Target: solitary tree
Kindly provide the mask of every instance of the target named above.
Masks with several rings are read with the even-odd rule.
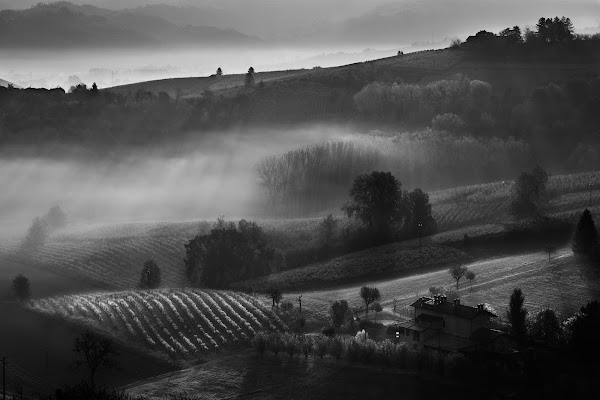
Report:
[[[65,226],[67,222],[67,216],[65,212],[58,206],[53,206],[43,218],[46,223],[50,229],[54,229],[61,228]]]
[[[19,274],[13,279],[11,288],[14,295],[17,300],[22,302],[28,300],[31,296],[31,292],[29,279],[23,275]]]
[[[349,312],[349,308],[348,304],[346,300],[338,300],[332,303],[329,311],[329,315],[331,320],[332,325],[337,328],[343,325],[346,321],[348,317]]]
[[[245,86],[248,87],[252,87],[254,84],[254,70],[251,66],[245,76]]]
[[[393,231],[403,226],[408,216],[409,212],[401,191],[401,183],[389,172],[374,171],[370,174],[361,175],[356,178],[350,191],[351,201],[342,207],[349,217],[354,217],[360,220],[376,234],[380,240],[387,240],[391,239]]]
[[[475,279],[476,275],[474,272],[469,270],[465,274],[466,279],[469,280],[469,281],[472,286],[472,281]]]
[[[371,310],[375,312],[376,318],[375,316],[375,321],[377,321],[377,314],[383,310],[383,309],[380,303],[376,301],[371,306]]]
[[[337,228],[338,223],[337,219],[335,219],[331,213],[325,217],[319,225],[319,231],[322,243],[324,248],[330,248],[333,243],[335,236]]]
[[[272,300],[272,304],[273,308],[277,303],[277,307],[282,298],[282,293],[280,289],[275,285],[273,285],[269,287],[267,291],[269,296]]]
[[[223,71],[222,71],[221,67],[218,67],[216,73],[217,76],[221,76],[223,75]]]
[[[429,195],[419,188],[417,188],[408,194],[408,204],[410,215],[410,223],[408,227],[413,235],[417,235],[421,234],[426,235],[437,233],[437,224],[432,214],[432,207],[429,201]],[[423,226],[418,226],[420,222]]]
[[[43,245],[46,241],[48,236],[49,230],[48,225],[43,218],[36,217],[29,228],[26,236],[24,242],[25,247],[30,248],[35,248]]]
[[[524,296],[520,288],[516,288],[511,295],[507,315],[509,321],[511,326],[510,330],[513,335],[520,338],[524,338],[527,333],[527,329],[526,320],[528,312],[524,307]]]
[[[141,272],[140,283],[140,288],[145,289],[150,289],[159,288],[161,281],[161,271],[158,265],[154,262],[155,261],[151,259],[144,262]]]
[[[546,187],[548,179],[548,173],[537,165],[531,173],[525,172],[521,173],[515,182],[513,187],[512,200],[510,206],[511,213],[515,216],[520,217],[536,215],[542,212],[544,207],[548,201]]]
[[[552,245],[549,244],[549,245],[544,246],[544,251],[548,253],[548,262],[552,261],[551,260],[551,253],[552,255],[555,251],[556,253],[556,246]]]
[[[551,309],[544,309],[536,314],[531,324],[531,334],[533,338],[542,342],[548,345],[558,345],[563,337],[561,324],[555,312]]]
[[[467,267],[462,266],[458,265],[455,265],[449,269],[449,273],[456,282],[456,288],[458,292],[460,278],[461,279],[466,274],[468,270]]]
[[[580,218],[577,225],[572,244],[572,249],[575,254],[579,256],[591,256],[598,247],[598,235],[593,218],[589,210],[585,209]]]
[[[367,319],[370,304],[376,301],[380,300],[380,294],[379,290],[375,287],[371,287],[363,286],[360,291],[360,295],[365,303],[365,319]]]
[[[89,330],[87,330],[75,338],[74,348],[73,351],[77,353],[80,358],[74,363],[78,367],[83,367],[88,369],[90,380],[90,386],[93,393],[95,390],[95,378],[97,373],[102,370],[109,370],[117,367],[116,357],[118,353],[112,340],[111,339],[102,337]]]

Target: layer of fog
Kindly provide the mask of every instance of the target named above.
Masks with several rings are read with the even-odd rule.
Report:
[[[215,73],[220,66],[225,74],[238,74],[245,73],[251,65],[257,72],[305,68],[309,69],[316,66],[330,67],[394,56],[399,51],[410,52],[424,49],[448,47],[449,42],[425,42],[394,48],[384,48],[375,49],[360,47],[276,47],[265,49],[184,49],[152,51],[134,50],[115,50],[31,51],[0,51],[0,78],[22,87],[34,87],[53,88],[59,86],[66,90],[79,83],[90,85],[95,82],[102,88],[144,81],[162,79],[207,76]]]
[[[259,130],[232,132],[217,132],[169,149],[137,150],[112,156],[98,161],[85,160],[76,156],[35,158],[19,157],[0,159],[0,223],[2,236],[22,237],[34,216],[43,216],[53,205],[59,205],[74,223],[190,220],[197,219],[213,219],[221,215],[232,217],[256,217],[266,212],[255,169],[256,162],[263,157],[316,143],[337,140],[348,134],[348,129],[322,126],[292,129],[287,131]]]

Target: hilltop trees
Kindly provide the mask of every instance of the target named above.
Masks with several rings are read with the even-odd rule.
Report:
[[[538,39],[542,41],[543,43],[551,45],[558,44],[564,44],[574,39],[574,27],[570,19],[563,16],[562,18],[554,17],[554,19],[541,17],[536,25]]]
[[[527,317],[528,311],[524,307],[524,296],[520,288],[516,288],[511,295],[509,305],[507,312],[507,317],[511,325],[510,332],[518,338],[524,338],[527,333]]]
[[[67,216],[65,212],[58,206],[53,206],[43,218],[46,223],[50,229],[56,229],[64,227],[67,223]]]
[[[517,217],[532,216],[540,214],[543,210],[548,201],[546,186],[548,181],[548,174],[540,166],[536,166],[531,173],[526,172],[522,172],[514,183],[512,190],[512,200],[510,206],[510,210],[512,215]]]
[[[380,300],[381,296],[378,288],[365,286],[360,289],[360,295],[363,300],[365,304],[365,318],[367,318],[370,304],[376,301]]]
[[[223,75],[223,71],[222,71],[221,67],[218,67],[216,71],[216,75],[218,76],[222,76]]]
[[[376,237],[378,241],[385,242],[391,239],[395,230],[403,227],[404,223],[410,215],[401,190],[401,183],[389,172],[374,171],[370,174],[361,175],[356,178],[350,192],[351,201],[341,208],[350,218],[354,217],[360,220]]]
[[[159,267],[154,260],[151,259],[144,262],[141,272],[140,283],[140,288],[145,289],[150,289],[159,288],[161,281],[161,271]]]
[[[186,244],[186,256],[184,262],[188,279],[193,283],[205,285],[211,288],[224,288],[232,282],[265,274],[269,272],[270,262],[273,257],[274,250],[268,246],[264,232],[256,223],[240,220],[237,225],[232,222],[227,222],[220,218],[208,234],[198,235]]]
[[[251,66],[245,76],[245,82],[244,82],[246,87],[250,87],[254,86],[254,68],[252,67]]]
[[[575,254],[579,256],[589,257],[592,256],[597,255],[598,249],[598,234],[591,212],[586,208],[579,219],[573,239],[572,245],[572,249]]]
[[[13,294],[18,301],[22,302],[30,299],[31,295],[30,283],[28,278],[21,274],[19,274],[13,279],[11,287]]]

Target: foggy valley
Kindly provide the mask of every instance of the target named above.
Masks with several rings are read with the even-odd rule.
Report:
[[[2,400],[291,399],[475,399],[594,398],[600,369],[600,245],[597,227],[600,199],[600,6],[595,0],[560,1],[384,0],[259,1],[225,0],[77,0],[41,3],[33,0],[0,0],[0,347]]]

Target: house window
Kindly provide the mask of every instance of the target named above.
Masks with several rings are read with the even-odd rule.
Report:
[[[417,331],[415,331],[413,336],[413,340],[417,342],[419,341],[419,332]]]

